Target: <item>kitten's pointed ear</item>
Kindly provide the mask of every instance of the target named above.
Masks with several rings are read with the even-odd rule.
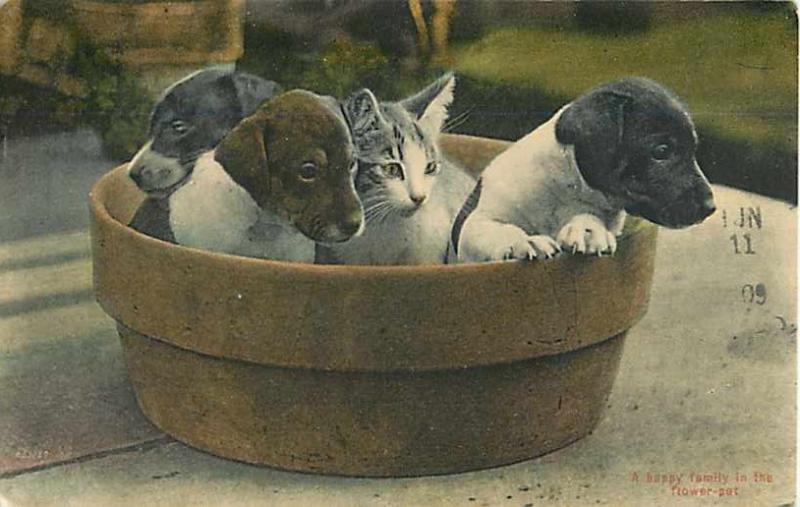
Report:
[[[452,72],[448,72],[429,86],[413,96],[403,100],[401,103],[404,108],[417,118],[421,127],[431,132],[440,132],[448,115],[447,110],[454,98],[455,76]]]
[[[376,130],[381,117],[378,101],[372,92],[368,89],[362,89],[355,92],[346,98],[343,103],[343,109],[348,126],[352,133],[356,136],[362,136],[371,131]]]
[[[215,150],[215,160],[220,163],[233,180],[247,191],[260,207],[268,202],[270,190],[270,182],[267,159],[267,150],[265,138],[265,132],[268,122],[268,117],[262,110],[241,121],[219,144]]]
[[[234,72],[231,77],[242,112],[243,116],[247,116],[253,113],[258,107],[263,102],[282,92],[282,87],[275,82],[263,79],[254,75],[243,72]]]

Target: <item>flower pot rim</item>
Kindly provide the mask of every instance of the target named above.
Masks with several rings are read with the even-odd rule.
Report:
[[[123,234],[141,242],[156,245],[167,250],[183,250],[199,257],[205,257],[220,263],[234,262],[243,264],[269,266],[284,270],[309,272],[324,275],[333,275],[337,273],[382,274],[394,273],[398,275],[407,274],[433,273],[446,271],[491,269],[515,263],[515,261],[499,261],[449,264],[395,265],[375,265],[357,264],[347,265],[321,264],[265,259],[211,251],[168,242],[149,236],[134,229],[114,217],[103,203],[104,187],[108,179],[117,177],[119,172],[126,170],[127,164],[116,167],[102,176],[92,187],[89,193],[90,208],[92,215],[106,226],[113,228]],[[617,240],[620,248],[633,238],[653,231],[657,226],[641,218],[628,216],[626,220],[626,225],[622,235]],[[549,260],[525,262],[529,269],[540,269],[544,263],[556,263],[563,262],[567,259],[582,259],[582,262],[591,262],[596,257],[588,255],[574,256],[562,255]]]

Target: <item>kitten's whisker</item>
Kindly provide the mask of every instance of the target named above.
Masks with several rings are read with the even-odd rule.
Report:
[[[391,208],[391,203],[383,201],[375,205],[366,209],[364,213],[366,221],[373,221],[380,217],[385,211],[386,213],[387,208]]]
[[[472,106],[460,114],[448,120],[444,125],[441,132],[449,132],[466,122],[476,107]]]
[[[453,128],[456,124],[460,124],[467,120],[477,108],[476,104],[468,107],[459,114],[453,117],[448,119],[443,127],[443,131],[445,129]]]
[[[375,199],[370,199],[362,200],[361,203],[365,209],[373,208],[377,206],[381,206],[385,204],[389,204],[389,200],[385,196],[381,195],[374,198]],[[372,204],[376,202],[378,204]]]
[[[376,212],[368,214],[365,214],[365,221],[369,222],[373,222],[375,219],[380,213],[376,211]]]
[[[380,189],[371,189],[369,192],[359,196],[362,200],[362,204],[372,203],[378,201],[386,201],[386,194]]]
[[[362,205],[366,208],[371,207],[375,203],[382,204],[390,201],[389,197],[383,193],[379,193],[369,197],[363,198],[361,199]]]
[[[365,213],[365,218],[370,221],[376,221],[386,210],[390,206],[385,202],[370,209],[369,213]]]
[[[386,200],[383,198],[378,197],[380,198],[366,199],[362,199],[362,205],[365,209],[365,210],[374,206],[377,205],[383,204]]]
[[[386,203],[389,204],[389,205],[382,209],[382,212],[377,220],[378,222],[382,223],[397,210],[397,209],[398,208],[391,203]]]

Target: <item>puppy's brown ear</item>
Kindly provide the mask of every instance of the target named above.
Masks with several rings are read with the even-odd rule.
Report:
[[[632,98],[626,94],[607,89],[601,89],[583,96],[567,106],[556,124],[556,138],[561,144],[574,145],[579,169],[584,179],[591,187],[605,191],[613,184],[612,179],[620,164],[625,124],[625,108]]]
[[[260,207],[267,202],[270,190],[270,184],[265,137],[265,131],[267,124],[266,115],[257,113],[240,122],[220,143],[215,150],[215,160],[222,165],[233,180],[247,191]]]

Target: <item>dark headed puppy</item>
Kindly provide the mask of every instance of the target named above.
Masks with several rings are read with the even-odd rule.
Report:
[[[304,91],[291,91],[278,96],[262,105],[254,114],[246,118],[227,135],[216,148],[200,156],[194,166],[190,180],[172,192],[168,199],[168,228],[175,242],[183,245],[234,254],[281,260],[313,262],[315,243],[343,241],[360,232],[363,225],[363,212],[353,185],[355,162],[351,138],[343,119],[318,96]]]
[[[641,78],[631,78],[600,87],[571,104],[560,117],[556,125],[556,139],[562,144],[574,146],[578,169],[588,185],[621,202],[627,212],[671,228],[681,228],[700,222],[715,210],[712,192],[695,159],[697,137],[693,123],[686,108],[674,94],[654,81]]]
[[[253,113],[260,103],[281,92],[279,85],[247,73],[214,68],[197,71],[166,89],[152,111],[147,142],[134,157],[129,166],[129,175],[141,190],[156,198],[163,198],[185,181],[199,155],[211,149],[243,118]]]
[[[697,137],[689,114],[676,96],[657,83],[644,78],[630,78],[599,87],[561,109],[547,122],[517,142],[491,162],[455,223],[452,239],[462,261],[473,261],[551,257],[563,248],[576,252],[602,254],[616,250],[616,237],[621,232],[626,212],[672,228],[681,228],[700,222],[715,211],[712,192],[695,159]]]

